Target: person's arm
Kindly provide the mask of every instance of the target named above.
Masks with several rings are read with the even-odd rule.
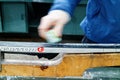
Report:
[[[62,31],[64,26],[70,19],[73,14],[73,12],[76,6],[79,2],[81,0],[55,0],[54,3],[49,12],[48,15],[47,15],[42,18],[41,19],[40,26],[39,24],[38,31],[40,36],[45,39],[47,38],[46,35],[46,33],[50,30],[54,31],[55,35],[59,37],[63,36],[62,35]]]
[[[75,8],[76,6],[81,0],[54,0],[54,3],[50,10],[50,11],[55,10],[60,10],[64,11],[68,13],[72,16]]]

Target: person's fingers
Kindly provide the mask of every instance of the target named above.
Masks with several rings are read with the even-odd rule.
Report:
[[[39,29],[49,29],[52,24],[53,24],[53,20],[50,18],[52,17],[46,16],[42,18],[40,22],[40,24],[38,28]]]
[[[46,34],[48,31],[53,29],[56,35],[56,36],[61,37],[62,35],[63,26],[70,20],[70,16],[67,12],[60,10],[52,10],[54,11],[50,11],[48,15],[47,15],[41,19],[40,24],[38,28],[38,32],[39,36],[45,39],[46,39]]]
[[[43,17],[40,22],[40,24],[38,28],[38,32],[39,36],[40,36],[45,39],[46,39],[46,36],[45,35],[47,31],[51,28],[54,23],[54,21],[52,21],[50,17],[46,16],[47,17]]]
[[[46,34],[45,36],[46,32],[45,30],[39,30],[38,33],[41,38],[46,39]]]
[[[53,29],[55,32],[56,36],[61,37],[62,37],[62,33],[64,25],[62,24],[56,24],[54,28]]]

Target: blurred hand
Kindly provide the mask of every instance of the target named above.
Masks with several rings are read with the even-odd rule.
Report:
[[[67,12],[60,10],[56,10],[49,12],[49,14],[41,18],[40,24],[38,28],[38,30],[39,36],[43,38],[44,39],[46,39],[46,33],[50,30],[54,30],[55,34],[59,37],[63,36],[62,35],[63,28],[66,23],[70,20],[70,16]]]

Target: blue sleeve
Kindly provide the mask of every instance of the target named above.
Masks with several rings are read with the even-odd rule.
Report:
[[[72,16],[73,14],[73,12],[76,6],[81,0],[54,0],[54,3],[50,10],[50,11],[53,10],[63,10],[67,12]]]

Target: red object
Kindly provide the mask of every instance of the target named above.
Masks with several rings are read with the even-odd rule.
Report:
[[[38,47],[38,52],[43,52],[44,51],[44,47]]]

